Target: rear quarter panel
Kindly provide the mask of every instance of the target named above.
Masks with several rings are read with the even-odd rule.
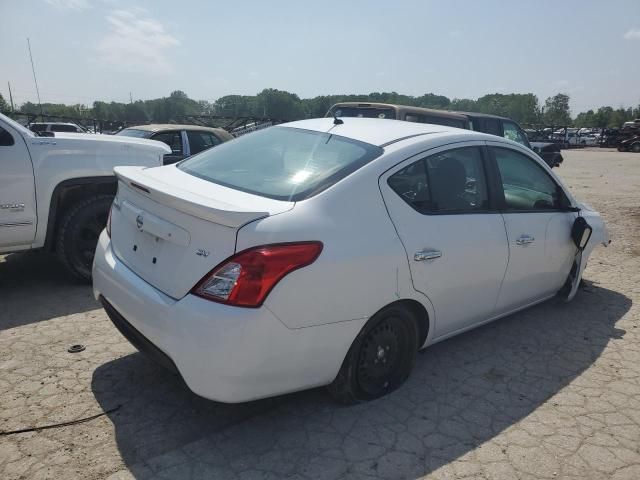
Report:
[[[367,166],[314,197],[297,203],[292,210],[250,223],[238,231],[237,252],[259,244],[312,240],[321,240],[324,246],[322,253],[314,264],[293,272],[280,281],[267,298],[264,305],[289,328],[299,328],[368,318],[385,306],[400,299],[414,299],[424,305],[431,319],[434,312],[427,297],[413,290],[406,253],[386,210],[378,184],[378,178],[388,167],[406,158],[410,153],[399,152],[376,160],[379,164]]]

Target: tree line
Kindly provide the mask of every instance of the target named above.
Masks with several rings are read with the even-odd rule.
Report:
[[[390,103],[437,109],[477,112],[504,116],[515,120],[524,126],[547,125],[586,127],[620,127],[623,123],[640,117],[640,104],[634,108],[614,108],[606,105],[594,111],[582,112],[572,118],[569,106],[570,96],[561,92],[547,99],[542,105],[535,94],[489,94],[476,99],[450,99],[446,96],[429,93],[419,96],[404,95],[394,92],[318,96],[304,100],[294,93],[268,88],[255,95],[226,95],[212,102],[191,99],[184,91],[176,90],[166,97],[149,100],[138,100],[130,103],[95,101],[91,106],[80,104],[71,105],[48,103],[42,104],[42,113],[53,116],[86,119],[94,119],[125,124],[156,122],[179,122],[182,117],[193,115],[210,115],[232,117],[244,116],[261,118],[266,117],[285,121],[324,116],[334,103],[345,101]],[[17,109],[18,113],[40,115],[40,106],[32,102],[26,102]],[[0,94],[0,111],[8,112],[11,108]]]

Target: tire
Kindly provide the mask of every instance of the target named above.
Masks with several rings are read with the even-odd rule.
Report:
[[[418,332],[417,323],[412,313],[402,305],[392,305],[385,308],[372,317],[355,339],[346,356],[336,378],[327,388],[334,399],[341,404],[353,404],[378,398],[397,389],[408,377],[415,364],[418,347]]]
[[[56,251],[60,260],[71,273],[78,278],[85,281],[90,281],[93,258],[99,235],[106,224],[109,210],[114,197],[110,195],[97,195],[83,199],[69,209],[64,215],[58,226],[56,241]]]
[[[633,143],[631,147],[631,151],[635,153],[640,153],[640,143]]]

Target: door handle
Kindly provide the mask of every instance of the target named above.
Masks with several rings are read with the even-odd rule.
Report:
[[[525,234],[522,235],[516,239],[516,244],[519,245],[525,245],[533,243],[535,239],[533,236]]]
[[[421,251],[414,253],[414,261],[420,261],[431,260],[436,259],[442,257],[442,252],[438,250],[429,249]]]

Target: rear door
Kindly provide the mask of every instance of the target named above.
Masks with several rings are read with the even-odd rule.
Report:
[[[27,147],[21,134],[3,123],[0,127],[0,248],[31,243],[35,237],[36,227],[36,203],[33,167]]]
[[[509,263],[497,306],[497,313],[505,313],[551,295],[560,289],[567,277],[576,253],[570,234],[576,213],[567,211],[568,202],[562,188],[548,172],[532,157],[503,144],[487,142],[498,182],[496,189],[500,191],[503,216],[509,244]]]
[[[211,133],[206,131],[193,130],[187,130],[186,134],[189,146],[189,155],[194,155],[217,145],[221,143],[220,139]]]
[[[151,139],[163,142],[171,148],[172,152],[169,154],[164,155],[163,163],[166,165],[176,163],[184,158],[188,155],[185,151],[186,147],[184,140],[185,135],[183,135],[183,131],[179,130],[175,130],[171,131],[166,131],[157,133],[150,137]]]
[[[380,177],[380,187],[390,215],[408,256],[414,288],[428,296],[434,306],[436,316],[435,334],[438,338],[492,317],[507,265],[508,249],[503,219],[497,211],[492,210],[487,187],[482,143],[475,142],[431,150],[428,155],[407,160]]]

